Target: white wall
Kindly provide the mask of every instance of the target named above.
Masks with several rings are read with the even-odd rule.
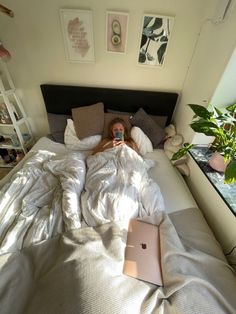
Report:
[[[200,0],[180,0],[176,1],[170,0],[127,1],[122,0],[118,2],[114,0],[79,0],[75,1],[51,0],[31,1],[23,0],[19,1],[9,0],[0,2],[12,9],[16,16],[12,19],[2,14],[0,16],[0,38],[4,44],[11,52],[12,58],[8,64],[9,69],[13,77],[15,84],[19,89],[27,113],[32,120],[33,131],[38,137],[48,132],[48,127],[45,110],[39,86],[43,83],[59,83],[81,85],[133,88],[153,90],[181,91],[194,49],[199,30],[204,20],[214,6],[215,0],[208,1]],[[93,15],[96,63],[92,64],[70,63],[65,61],[64,46],[59,17],[59,8],[92,9]],[[175,17],[174,27],[165,62],[164,67],[137,66],[137,58],[141,21],[144,13],[148,13],[168,15]],[[127,50],[125,55],[106,53],[105,48],[106,10],[113,10],[129,12],[129,24]]]
[[[228,17],[221,24],[213,24],[209,18],[203,21],[197,41],[196,48],[190,66],[182,92],[182,97],[177,109],[175,119],[177,123],[177,130],[185,136],[185,140],[191,142],[194,135],[194,133],[189,126],[193,116],[192,110],[186,105],[189,104],[194,103],[206,106],[212,98],[216,88],[236,46],[236,38],[235,34],[236,24],[236,5],[234,5]]]
[[[213,97],[211,101],[212,104],[218,107],[224,107],[231,104],[236,103],[236,90],[235,86],[236,78],[236,49],[235,49],[225,70],[215,91]]]

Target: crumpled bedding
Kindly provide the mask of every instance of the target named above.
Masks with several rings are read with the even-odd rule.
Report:
[[[226,261],[218,243],[215,239],[199,210],[194,208],[167,215],[163,212],[144,219],[150,223],[159,225],[160,231],[161,259],[164,287],[159,287],[152,284],[129,277],[123,274],[124,253],[127,233],[127,222],[123,221],[104,224],[98,227],[88,227],[70,231],[37,245],[25,248],[19,253],[0,255],[0,305],[2,314],[32,313],[37,314],[68,314],[72,313],[89,314],[149,314],[154,313],[167,314],[171,313],[186,314],[234,314],[236,306],[235,292],[236,288],[236,280],[235,273]]]
[[[21,170],[14,174],[9,182],[0,190],[0,254],[14,251],[49,238],[61,232],[81,227],[81,210],[79,197],[84,186],[86,167],[83,155],[71,152],[60,156],[54,154],[46,151],[39,151],[26,160]]]
[[[167,215],[163,209],[161,198],[152,195],[152,189],[156,188],[145,174],[151,165],[128,150],[129,159],[123,155],[123,150],[117,150],[110,162],[103,157],[112,153],[108,151],[104,154],[98,154],[100,159],[96,166],[96,155],[88,159],[88,177],[85,185],[86,166],[84,156],[73,152],[59,156],[45,151],[39,151],[26,160],[22,169],[1,189],[0,200],[0,314],[42,313],[53,314],[75,313],[86,314],[149,314],[154,313],[167,314],[171,313],[186,314],[234,314],[236,306],[235,292],[236,288],[236,279],[235,272],[228,264],[219,245],[200,212],[197,208],[190,208]],[[161,262],[164,286],[160,287],[123,275],[123,266],[129,214],[122,215],[123,206],[118,208],[124,220],[105,222],[109,215],[99,216],[103,224],[99,226],[81,228],[82,209],[79,198],[84,186],[89,190],[99,179],[96,172],[100,168],[104,170],[103,184],[113,190],[113,182],[120,170],[121,185],[115,193],[122,196],[123,188],[128,181],[131,186],[127,196],[137,197],[136,187],[140,188],[140,197],[131,215],[144,215],[143,219],[160,227]],[[98,224],[92,214],[87,221],[93,224]],[[87,202],[93,206],[96,199],[95,194]],[[114,171],[113,165],[120,163],[119,167]],[[114,203],[109,204],[115,208],[117,204],[114,197]],[[126,178],[127,166],[131,174]],[[83,203],[83,212],[89,209]],[[105,179],[107,172],[112,180]],[[141,195],[145,190],[147,195]],[[142,183],[141,177],[146,179]]]
[[[159,186],[149,177],[148,170],[153,164],[144,159],[132,149],[126,145],[123,145],[118,147],[112,148],[88,157],[87,160],[87,170],[85,186],[85,190],[81,196],[81,202],[83,217],[89,226],[95,226],[113,221],[126,220],[131,218],[149,216],[165,209],[164,202]]]
[[[149,176],[147,172],[151,165],[140,156],[132,149],[124,144],[122,147],[113,149],[88,157],[87,162],[88,169],[86,169],[86,156],[81,153],[70,151],[57,155],[48,151],[40,150],[27,159],[22,167],[0,191],[0,254],[16,251],[30,245],[50,238],[59,233],[85,226],[91,226],[98,225],[112,221],[124,220],[133,217],[150,215],[164,208],[164,203],[159,187]],[[80,196],[85,187],[85,192]]]

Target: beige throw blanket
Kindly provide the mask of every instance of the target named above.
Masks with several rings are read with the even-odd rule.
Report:
[[[123,275],[124,252],[127,233],[127,222],[108,223],[98,227],[91,227],[75,230],[25,249],[18,253],[4,255],[0,257],[1,270],[0,275],[0,305],[1,313],[67,314],[73,313],[86,314],[156,313],[203,314],[235,313],[236,305],[235,293],[236,289],[236,275],[226,262],[222,252],[219,246],[200,213],[197,209],[187,209],[167,216],[163,212],[149,219],[152,223],[160,225],[162,264],[164,286],[160,287]]]

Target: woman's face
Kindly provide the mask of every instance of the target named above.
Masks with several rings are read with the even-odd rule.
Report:
[[[116,133],[117,132],[122,132],[124,135],[124,126],[120,123],[115,123],[112,128],[112,133],[114,138]]]

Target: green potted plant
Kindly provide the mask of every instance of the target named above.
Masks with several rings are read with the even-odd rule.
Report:
[[[224,112],[215,107],[211,105],[211,111],[202,106],[195,104],[189,104],[188,106],[193,110],[194,114],[193,120],[190,126],[194,131],[198,133],[202,133],[208,136],[214,136],[215,139],[210,148],[213,152],[217,152],[222,155],[226,164],[224,183],[230,184],[236,182],[236,121],[235,117],[236,111],[236,104],[231,105],[226,107]],[[194,145],[194,144],[185,143],[181,149],[176,153],[172,155],[172,160],[177,160],[185,155]]]

